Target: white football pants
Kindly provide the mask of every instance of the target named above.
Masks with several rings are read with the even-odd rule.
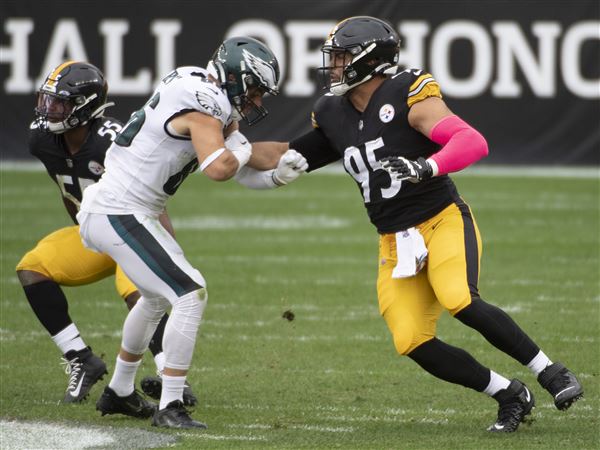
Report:
[[[195,344],[196,335],[207,300],[206,282],[200,272],[186,260],[181,248],[175,240],[162,226],[157,218],[141,214],[127,215],[108,215],[79,212],[80,232],[84,245],[92,250],[107,254],[119,265],[130,280],[136,285],[142,296],[127,316],[123,330],[122,348],[132,354],[144,354],[159,321],[171,304],[172,310],[166,325],[163,341],[166,367],[184,370],[189,368]]]

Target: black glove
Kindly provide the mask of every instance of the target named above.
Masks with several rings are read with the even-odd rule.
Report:
[[[414,183],[429,179],[433,176],[433,170],[431,166],[424,157],[420,157],[415,161],[409,160],[403,157],[397,156],[392,156],[381,159],[382,168],[388,172],[393,180],[407,180]]]

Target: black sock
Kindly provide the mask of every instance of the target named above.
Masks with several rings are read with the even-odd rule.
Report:
[[[161,319],[155,331],[149,344],[149,348],[154,357],[155,356],[163,351],[162,344],[163,337],[166,324],[169,316],[166,312]]]
[[[68,305],[67,300],[60,286],[52,280],[48,280],[29,285],[23,287],[26,296],[34,312],[41,323],[53,337],[73,322],[68,313]]]
[[[422,344],[407,355],[428,372],[434,376],[441,379],[452,383],[461,385],[475,390],[481,392],[487,387],[490,381],[490,370],[483,366],[478,362],[467,352],[459,348],[451,346],[436,338],[434,338]]]
[[[466,325],[476,330],[483,335],[485,339],[497,348],[509,355],[524,365],[527,365],[538,353],[540,349],[531,339],[516,323],[509,315],[499,308],[486,302],[481,299],[474,299],[471,304],[453,316]]]

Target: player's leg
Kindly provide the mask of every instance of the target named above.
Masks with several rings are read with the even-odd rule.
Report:
[[[408,356],[433,376],[452,383],[461,385],[494,397],[499,401],[510,403],[504,397],[511,399],[522,394],[529,393],[523,385],[516,380],[512,382],[483,366],[467,352],[435,338],[437,321],[443,309],[437,300],[434,292],[431,287],[425,269],[413,277],[398,279],[391,278],[393,268],[396,262],[395,249],[395,240],[393,235],[383,235],[380,242],[380,263],[378,279],[378,294],[381,310],[394,339],[394,343],[398,353]],[[505,431],[515,431],[525,412],[520,410],[519,420]],[[526,413],[530,411],[534,403],[531,397]]]
[[[162,374],[165,362],[165,357],[162,346],[165,327],[169,316],[166,312],[161,318],[149,343],[149,349],[153,355],[157,371],[157,375],[144,377],[140,383],[140,387],[144,393],[152,398],[159,400],[162,389]],[[116,289],[125,301],[130,311],[132,309],[140,297],[137,287],[128,279],[119,266],[116,267],[115,277]],[[188,381],[186,380],[183,393],[183,403],[187,406],[193,406],[197,404],[197,399]]]
[[[153,416],[157,406],[144,400],[135,390],[135,377],[143,355],[158,323],[166,310],[170,305],[168,301],[161,297],[150,297],[146,295],[139,298],[127,316],[124,324],[121,348],[116,359],[115,369],[110,381],[96,405],[96,409],[100,411],[102,415],[109,414],[123,414],[140,418],[147,418]]]
[[[132,392],[136,369],[143,353],[147,348],[158,323],[170,304],[172,310],[166,325],[163,341],[165,357],[165,367],[163,372],[161,402],[152,422],[157,425],[171,427],[205,427],[205,425],[192,420],[184,409],[182,401],[184,385],[194,349],[197,331],[206,302],[205,282],[201,274],[187,262],[179,245],[164,229],[157,219],[142,215],[108,216],[90,214],[83,219],[82,236],[91,248],[109,253],[138,288],[142,296],[128,315],[124,325],[122,343],[117,362],[117,368],[122,366],[124,370],[116,369],[108,389],[113,386],[125,395],[124,389],[117,387],[127,385]],[[102,405],[100,400],[97,406],[102,410]]]
[[[566,409],[584,393],[576,377],[559,363],[553,364],[549,359],[513,319],[501,309],[482,300],[479,295],[478,288],[479,267],[481,250],[481,241],[478,228],[468,206],[462,202],[456,205],[452,205],[439,215],[440,220],[434,230],[429,229],[430,238],[428,244],[430,255],[428,270],[430,281],[440,302],[451,314],[465,324],[478,331],[493,345],[528,367],[538,378],[540,382],[554,397],[556,406],[560,409]],[[452,247],[449,242],[455,243]]]
[[[87,284],[106,277],[114,271],[114,263],[107,257],[84,248],[80,239],[77,225],[57,230],[44,238],[22,258],[16,268],[18,277],[31,307],[40,322],[47,330],[53,340],[64,355],[65,370],[69,376],[69,382],[63,401],[68,403],[80,401],[85,398],[91,388],[106,372],[106,366],[102,360],[95,355],[85,343],[68,312],[68,303],[60,285],[74,286]]]
[[[127,277],[119,266],[117,266],[115,274],[115,283],[117,291],[124,300],[129,310],[131,310],[139,299],[141,295],[134,284]],[[162,371],[164,367],[164,356],[162,346],[162,340],[164,332],[164,327],[168,318],[168,314],[166,312],[165,314],[159,323],[153,336],[149,344],[149,349],[153,356],[158,372]]]
[[[422,270],[415,276],[397,279],[392,279],[392,271],[396,261],[394,235],[383,235],[380,240],[380,262],[377,287],[380,310],[392,334],[397,352],[402,355],[408,355],[431,374],[444,380],[480,391],[484,391],[490,380],[490,371],[478,363],[467,352],[444,343],[435,337],[437,322],[443,309],[429,283],[426,271]]]

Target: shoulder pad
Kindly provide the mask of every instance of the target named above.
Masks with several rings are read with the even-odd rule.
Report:
[[[185,108],[193,109],[213,117],[219,120],[225,125],[231,114],[231,106],[226,94],[213,83],[204,78],[199,77],[189,76],[182,80],[185,93],[182,97],[182,102]]]
[[[414,104],[429,97],[437,97],[442,98],[440,87],[431,74],[420,69],[407,69],[391,77],[394,79],[398,78],[402,82],[408,85],[407,104],[410,108]]]
[[[28,140],[28,147],[30,154],[31,154],[37,157],[42,153],[42,148],[53,148],[54,135],[48,132],[41,131],[36,125],[34,121],[30,126]]]
[[[326,93],[319,98],[315,103],[313,110],[311,113],[311,121],[313,128],[319,128],[318,116],[325,113],[335,104],[339,103],[341,97],[336,96],[331,93]]]

